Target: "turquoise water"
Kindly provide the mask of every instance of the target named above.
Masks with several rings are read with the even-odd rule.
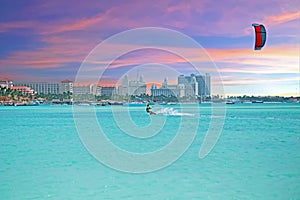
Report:
[[[133,174],[120,172],[109,168],[98,161],[87,151],[80,140],[75,127],[71,106],[4,107],[0,107],[0,199],[137,199],[273,199],[300,199],[300,104],[236,104],[228,105],[225,123],[222,134],[217,144],[210,154],[204,159],[199,159],[198,154],[210,121],[210,105],[201,105],[201,118],[190,117],[190,120],[199,120],[200,124],[197,136],[190,147],[181,158],[171,165],[158,171],[145,174]],[[160,134],[146,140],[137,140],[125,134],[116,127],[109,107],[98,107],[96,111],[98,119],[110,140],[119,147],[134,152],[152,151],[165,145],[175,136],[180,117],[167,117],[165,127]],[[149,117],[144,112],[144,108],[133,108],[130,112],[133,121],[144,128],[151,122]],[[120,113],[125,112],[122,106],[116,109]],[[191,105],[190,111],[194,110]]]

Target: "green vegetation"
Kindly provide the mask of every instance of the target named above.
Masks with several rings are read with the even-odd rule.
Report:
[[[288,97],[272,96],[252,96],[254,95],[250,96],[245,95],[243,96],[228,96],[227,99],[237,99],[241,101],[256,101],[273,102],[283,102],[287,101],[291,98],[294,98],[292,97]]]
[[[9,97],[9,96],[13,97],[15,96],[19,96],[23,97],[24,96],[21,92],[14,90],[12,90],[8,88],[0,88],[0,96],[4,96]]]
[[[300,101],[300,97],[291,97],[269,96],[246,96],[248,95],[240,96],[227,96],[227,98],[217,95],[210,97],[199,98],[191,97],[182,97],[178,98],[174,96],[164,96],[164,95],[153,97],[147,94],[126,96],[114,95],[112,97],[108,96],[96,96],[91,94],[83,95],[78,95],[74,96],[71,92],[60,94],[35,94],[34,96],[30,95],[23,95],[20,91],[14,90],[7,88],[0,88],[0,101],[11,101],[9,100],[17,101],[29,101],[35,99],[42,99],[45,101],[51,102],[52,100],[60,102],[71,102],[71,98],[77,101],[99,101],[103,100],[108,101],[112,100],[113,101],[123,102],[142,101],[165,102],[197,102],[195,101],[202,102],[211,102],[209,101],[218,102],[222,102],[227,99],[228,100],[232,100],[238,102],[250,102],[254,101],[273,102],[293,102]]]
[[[35,98],[37,99],[38,98],[42,98],[47,100],[48,101],[52,101],[54,99],[58,99],[62,101],[64,99],[71,99],[72,97],[72,93],[70,92],[65,93],[65,92],[62,94],[45,94],[41,93],[39,94],[35,94]]]

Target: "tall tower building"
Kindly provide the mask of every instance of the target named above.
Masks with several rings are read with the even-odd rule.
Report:
[[[129,81],[127,73],[123,78],[121,82],[121,85],[118,87],[117,92],[118,95],[125,96],[129,95]]]
[[[185,84],[179,84],[177,85],[178,91],[178,95],[179,97],[183,97],[186,96],[186,92],[185,94],[186,90],[185,86],[186,88]]]
[[[178,78],[178,84],[186,84],[187,81],[184,75],[179,75]]]
[[[140,83],[145,83],[144,78],[144,76],[142,75],[140,75],[139,80]]]
[[[194,94],[193,96],[198,96],[198,83],[195,76],[192,76],[191,84]]]
[[[210,74],[206,73],[205,76],[205,96],[211,96],[211,78]]]
[[[205,77],[201,75],[196,75],[198,76],[195,76],[198,83],[198,96],[204,96],[205,94]]]
[[[188,96],[210,96],[211,92],[210,91],[210,76],[207,72],[205,75],[199,75],[191,74],[190,76],[186,76],[182,75],[178,76],[178,87],[180,84],[179,96],[182,96],[183,94],[183,87],[185,92],[185,94],[183,95]]]
[[[129,85],[129,81],[127,73],[122,80],[122,85],[127,86]]]
[[[162,82],[162,87],[160,88],[167,89],[168,87],[168,78],[165,78],[163,84]]]

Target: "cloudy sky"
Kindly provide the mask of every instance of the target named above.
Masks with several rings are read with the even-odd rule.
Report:
[[[59,0],[29,0],[25,1],[9,0],[0,0],[0,79],[8,78],[13,80],[32,81],[60,81],[66,79],[75,80],[77,72],[87,55],[98,45],[115,34],[131,29],[145,27],[160,27],[178,31],[190,37],[201,45],[208,56],[210,60],[203,59],[197,50],[178,44],[178,48],[182,48],[194,55],[194,61],[201,63],[214,62],[221,76],[226,94],[280,95],[299,95],[299,60],[300,28],[300,0],[233,0],[221,1],[203,0],[179,1],[169,0],[147,1],[120,1],[82,0],[73,1]],[[112,61],[101,79],[103,85],[110,84],[131,70],[138,69],[139,73],[143,74],[147,82],[162,82],[163,77],[168,77],[171,82],[176,82],[176,74],[189,74],[194,72],[188,61],[179,56],[166,51],[154,49],[141,50],[129,52]],[[254,31],[251,23],[261,23],[265,25],[267,30],[267,41],[265,47],[260,51],[254,51]],[[135,45],[133,40],[128,40],[126,44],[117,42],[106,49],[112,53],[126,45]],[[203,69],[202,73],[209,72],[209,69]],[[97,70],[96,62],[93,70]],[[153,65],[148,63],[158,63]]]

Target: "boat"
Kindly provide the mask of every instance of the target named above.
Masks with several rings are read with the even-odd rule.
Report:
[[[90,106],[90,104],[88,103],[79,103],[76,105],[81,106]]]
[[[123,106],[135,106],[133,107],[140,106],[146,106],[146,103],[142,102],[130,102],[128,103],[123,103]]]
[[[265,103],[261,100],[255,100],[253,101],[251,102],[253,103]]]
[[[175,102],[168,102],[167,105],[177,105],[179,103]]]
[[[235,104],[235,102],[233,101],[226,101],[226,104]]]
[[[213,102],[209,101],[199,101],[199,104],[211,104]]]
[[[30,101],[28,104],[28,106],[39,106],[40,104],[41,103],[37,100],[32,100],[34,101]]]
[[[108,104],[104,102],[100,102],[102,103],[98,103],[97,106],[106,106]]]
[[[27,103],[25,102],[17,102],[12,104],[15,106],[27,106]]]
[[[123,102],[113,101],[109,102],[108,100],[107,104],[110,105],[123,105]]]
[[[129,102],[123,103],[123,106],[131,106],[135,107],[136,106],[146,106],[146,102],[144,101],[132,101],[134,102]],[[151,105],[154,105],[154,103],[152,102],[148,103]]]
[[[159,105],[167,105],[167,103],[165,102],[160,102]]]

